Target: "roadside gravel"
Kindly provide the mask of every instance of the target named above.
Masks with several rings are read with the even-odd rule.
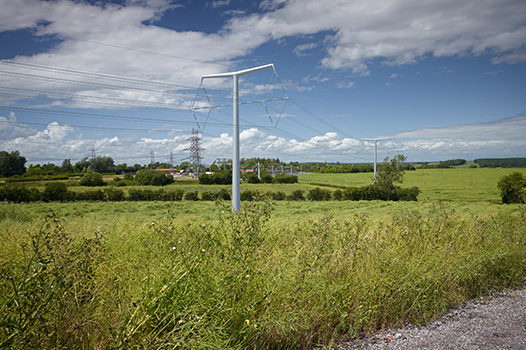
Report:
[[[451,349],[464,350],[501,349],[512,350],[526,349],[526,289],[508,292],[493,293],[487,297],[469,302],[447,312],[439,319],[425,326],[408,325],[404,328],[386,331],[367,338],[355,340],[340,344],[333,349],[339,350],[372,349],[402,349],[406,350],[421,349],[447,350]]]

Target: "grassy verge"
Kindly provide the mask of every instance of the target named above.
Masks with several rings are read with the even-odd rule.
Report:
[[[56,348],[205,349],[273,349],[292,348],[305,349],[317,344],[328,344],[340,338],[411,322],[426,323],[448,308],[491,289],[520,286],[524,281],[526,264],[526,212],[518,205],[516,213],[491,216],[458,215],[444,204],[428,204],[393,214],[340,213],[316,211],[315,215],[282,215],[267,202],[244,203],[241,213],[233,214],[227,206],[216,206],[207,219],[169,207],[151,208],[165,213],[154,218],[123,212],[82,212],[90,206],[76,208],[77,212],[52,213],[39,217],[28,215],[23,205],[2,205],[0,248],[0,312],[5,316],[0,326],[0,347],[52,349]],[[157,202],[144,204],[167,205]]]

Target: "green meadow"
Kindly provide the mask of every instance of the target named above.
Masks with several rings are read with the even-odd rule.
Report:
[[[501,205],[496,183],[502,176],[525,169],[481,169],[460,168],[407,171],[402,187],[418,186],[422,192],[416,202],[348,201],[279,201],[243,202],[240,213],[231,213],[230,204],[199,201],[159,202],[96,202],[0,204],[0,349],[293,349],[328,348],[339,341],[407,323],[426,324],[450,308],[495,289],[516,288],[524,285],[526,266],[526,210],[524,205]],[[347,186],[362,186],[372,183],[372,173],[362,174],[321,174],[301,175],[297,184],[243,184],[242,189],[291,192],[300,189],[306,192],[318,186],[331,190]],[[229,186],[203,186],[179,183],[167,187],[177,186],[187,191],[215,191]],[[71,190],[84,191],[83,187],[71,186]]]

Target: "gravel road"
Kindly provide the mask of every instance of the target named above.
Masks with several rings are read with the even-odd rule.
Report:
[[[438,320],[425,326],[408,325],[403,329],[389,330],[363,339],[342,343],[334,348],[338,350],[373,349],[401,349],[405,350],[422,349],[447,350],[451,349],[462,350],[480,350],[484,349],[507,350],[526,349],[526,289],[509,292],[494,293],[487,297],[464,304],[457,308],[450,310]]]

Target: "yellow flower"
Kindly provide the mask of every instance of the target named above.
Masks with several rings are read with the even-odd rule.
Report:
[[[248,327],[250,324],[250,320],[246,319],[245,322]]]

